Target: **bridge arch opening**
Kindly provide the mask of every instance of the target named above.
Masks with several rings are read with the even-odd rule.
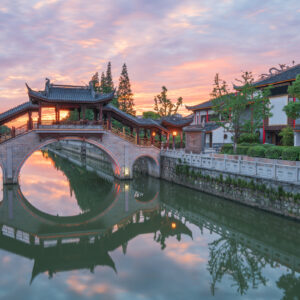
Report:
[[[92,145],[104,152],[107,156],[109,161],[111,163],[113,176],[117,177],[118,178],[119,177],[121,173],[121,169],[120,164],[117,159],[110,150],[106,148],[100,143],[96,141],[90,139],[86,139],[78,137],[64,137],[59,140],[55,139],[51,139],[44,142],[43,142],[35,147],[34,147],[29,151],[26,154],[23,159],[19,164],[16,169],[13,182],[17,183],[20,175],[21,170],[24,165],[29,157],[35,152],[46,148],[50,146],[48,145],[53,145],[70,141],[78,142],[82,142],[85,144]]]
[[[132,165],[132,169],[134,176],[138,175],[139,174],[149,175],[153,177],[157,177],[157,179],[160,175],[160,168],[159,161],[155,158],[148,155],[142,155],[138,157],[137,157],[133,163]]]

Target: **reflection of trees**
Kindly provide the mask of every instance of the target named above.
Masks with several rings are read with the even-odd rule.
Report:
[[[294,273],[292,273],[288,274],[282,275],[276,283],[277,287],[284,290],[284,297],[281,299],[284,300],[299,300],[300,298],[300,277],[296,277]]]
[[[93,172],[88,171],[84,168],[74,164],[61,157],[49,152],[47,157],[52,160],[54,165],[57,169],[62,171],[66,176],[69,182],[71,192],[74,191],[78,204],[84,212],[90,211],[94,208],[99,207],[100,202],[104,202],[105,198],[111,194],[112,183],[107,181],[103,179],[98,176]]]
[[[231,276],[234,282],[233,286],[237,286],[237,289],[240,294],[245,294],[251,284],[252,288],[257,288],[259,284],[266,285],[266,278],[262,274],[262,270],[267,263],[264,256],[257,253],[255,253],[248,248],[238,243],[237,241],[223,237],[220,238],[209,244],[210,258],[208,262],[208,269],[212,277],[212,286],[211,284],[212,293],[214,294],[216,283],[221,281],[222,277],[226,274]]]

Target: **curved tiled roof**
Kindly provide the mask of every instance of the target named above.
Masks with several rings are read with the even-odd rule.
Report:
[[[55,84],[51,84],[49,80],[46,80],[45,91],[35,91],[30,88],[26,83],[28,89],[28,93],[30,97],[38,98],[44,100],[48,102],[78,102],[82,103],[83,102],[91,103],[95,102],[108,101],[113,99],[114,95],[114,91],[108,94],[101,94],[95,92],[92,85],[86,86],[59,85]]]
[[[166,128],[161,125],[159,121],[151,119],[144,119],[133,116],[124,112],[113,105],[111,104],[107,104],[104,108],[105,110],[109,110],[121,116],[122,116],[122,118],[126,119],[131,122],[139,126],[152,126],[157,127],[165,131],[169,131]]]
[[[188,118],[179,117],[175,116],[167,116],[165,117],[164,117],[160,120],[161,124],[166,125],[171,125],[177,127],[183,127],[189,125],[193,120],[193,116],[189,116]]]
[[[31,109],[38,109],[38,106],[33,104],[30,102],[26,102],[24,103],[6,111],[0,114],[0,122],[7,119],[12,117],[23,112],[25,112]]]
[[[300,74],[300,64],[297,65],[292,67],[291,67],[286,70],[282,71],[279,73],[273,75],[265,79],[264,79],[254,82],[253,86],[260,86],[272,84],[279,82],[294,80],[295,80],[296,76]]]
[[[211,100],[204,102],[197,105],[191,106],[187,106],[185,107],[189,110],[193,110],[204,109],[211,108],[212,106],[212,100]]]

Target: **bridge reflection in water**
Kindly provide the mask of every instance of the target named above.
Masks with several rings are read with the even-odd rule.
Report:
[[[288,271],[281,274],[275,285],[285,293],[287,299],[296,299],[300,293],[300,281],[299,277],[300,267],[300,224],[275,216],[196,192],[148,177],[139,176],[129,182],[110,181],[106,176],[103,180],[95,172],[87,171],[85,167],[74,164],[55,154],[48,152],[47,159],[53,162],[55,167],[64,173],[76,198],[82,213],[71,216],[57,216],[34,206],[24,196],[19,186],[5,186],[3,202],[0,206],[0,217],[1,223],[0,248],[21,256],[34,260],[31,277],[28,273],[28,279],[31,283],[40,273],[48,272],[50,279],[57,272],[84,269],[89,269],[92,273],[97,266],[106,266],[117,272],[118,266],[110,254],[120,247],[125,255],[128,245],[136,239],[147,234],[152,234],[154,243],[158,243],[161,250],[167,251],[169,242],[176,238],[180,249],[180,242],[195,239],[195,226],[205,235],[212,234],[208,247],[207,269],[210,275],[211,293],[215,293],[216,289],[226,277],[230,277],[235,290],[240,294],[245,294],[250,290],[264,286],[271,280],[263,273],[266,268],[277,269],[284,265]]]

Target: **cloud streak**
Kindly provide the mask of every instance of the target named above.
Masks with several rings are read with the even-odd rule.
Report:
[[[229,83],[243,70],[251,70],[257,75],[264,72],[270,67],[279,63],[299,62],[299,55],[297,51],[300,41],[297,29],[300,25],[298,0],[252,1],[246,0],[208,1],[188,0],[183,2],[178,0],[152,1],[141,0],[125,1],[121,0],[103,1],[90,1],[88,5],[83,0],[69,0],[13,1],[3,0],[0,6],[0,69],[0,112],[28,100],[24,84],[25,80],[34,88],[41,89],[44,85],[44,78],[48,77],[58,83],[80,84],[88,82],[93,73],[103,71],[108,61],[112,62],[114,79],[116,86],[123,62],[127,63],[138,110],[149,109],[153,106],[153,96],[159,93],[162,85],[166,85],[173,99],[183,95],[185,104],[194,104],[208,99],[215,73],[219,72]]]

